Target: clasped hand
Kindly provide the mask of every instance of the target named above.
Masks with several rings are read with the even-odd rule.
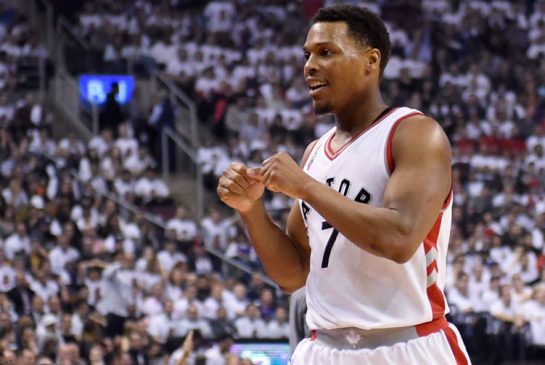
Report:
[[[265,187],[270,190],[276,192],[280,192],[293,198],[300,198],[306,182],[311,179],[287,153],[279,153],[263,161],[262,168],[250,168],[243,164],[238,162],[232,163],[224,172],[219,181],[217,191],[218,195],[223,202],[233,208],[241,212],[245,212],[253,208],[263,194]]]

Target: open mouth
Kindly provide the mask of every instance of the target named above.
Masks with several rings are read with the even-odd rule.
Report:
[[[312,95],[316,93],[328,86],[327,83],[323,82],[317,82],[308,85],[310,92],[311,96]]]

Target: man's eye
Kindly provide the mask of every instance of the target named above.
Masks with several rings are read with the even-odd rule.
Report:
[[[321,51],[321,55],[324,56],[329,56],[333,53],[328,49],[324,49]]]
[[[307,60],[310,58],[310,54],[308,53],[304,53],[304,59]]]

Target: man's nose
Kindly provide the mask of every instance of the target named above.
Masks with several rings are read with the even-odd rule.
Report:
[[[304,66],[304,76],[306,77],[315,75],[318,69],[318,66],[316,62],[316,59],[311,55],[307,60]]]

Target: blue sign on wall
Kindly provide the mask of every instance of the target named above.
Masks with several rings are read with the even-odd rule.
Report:
[[[121,104],[126,104],[132,99],[135,83],[134,77],[126,75],[100,75],[81,75],[79,79],[80,93],[80,97],[82,101],[92,104],[100,104],[104,103],[113,83],[118,82],[119,90],[116,100]]]

